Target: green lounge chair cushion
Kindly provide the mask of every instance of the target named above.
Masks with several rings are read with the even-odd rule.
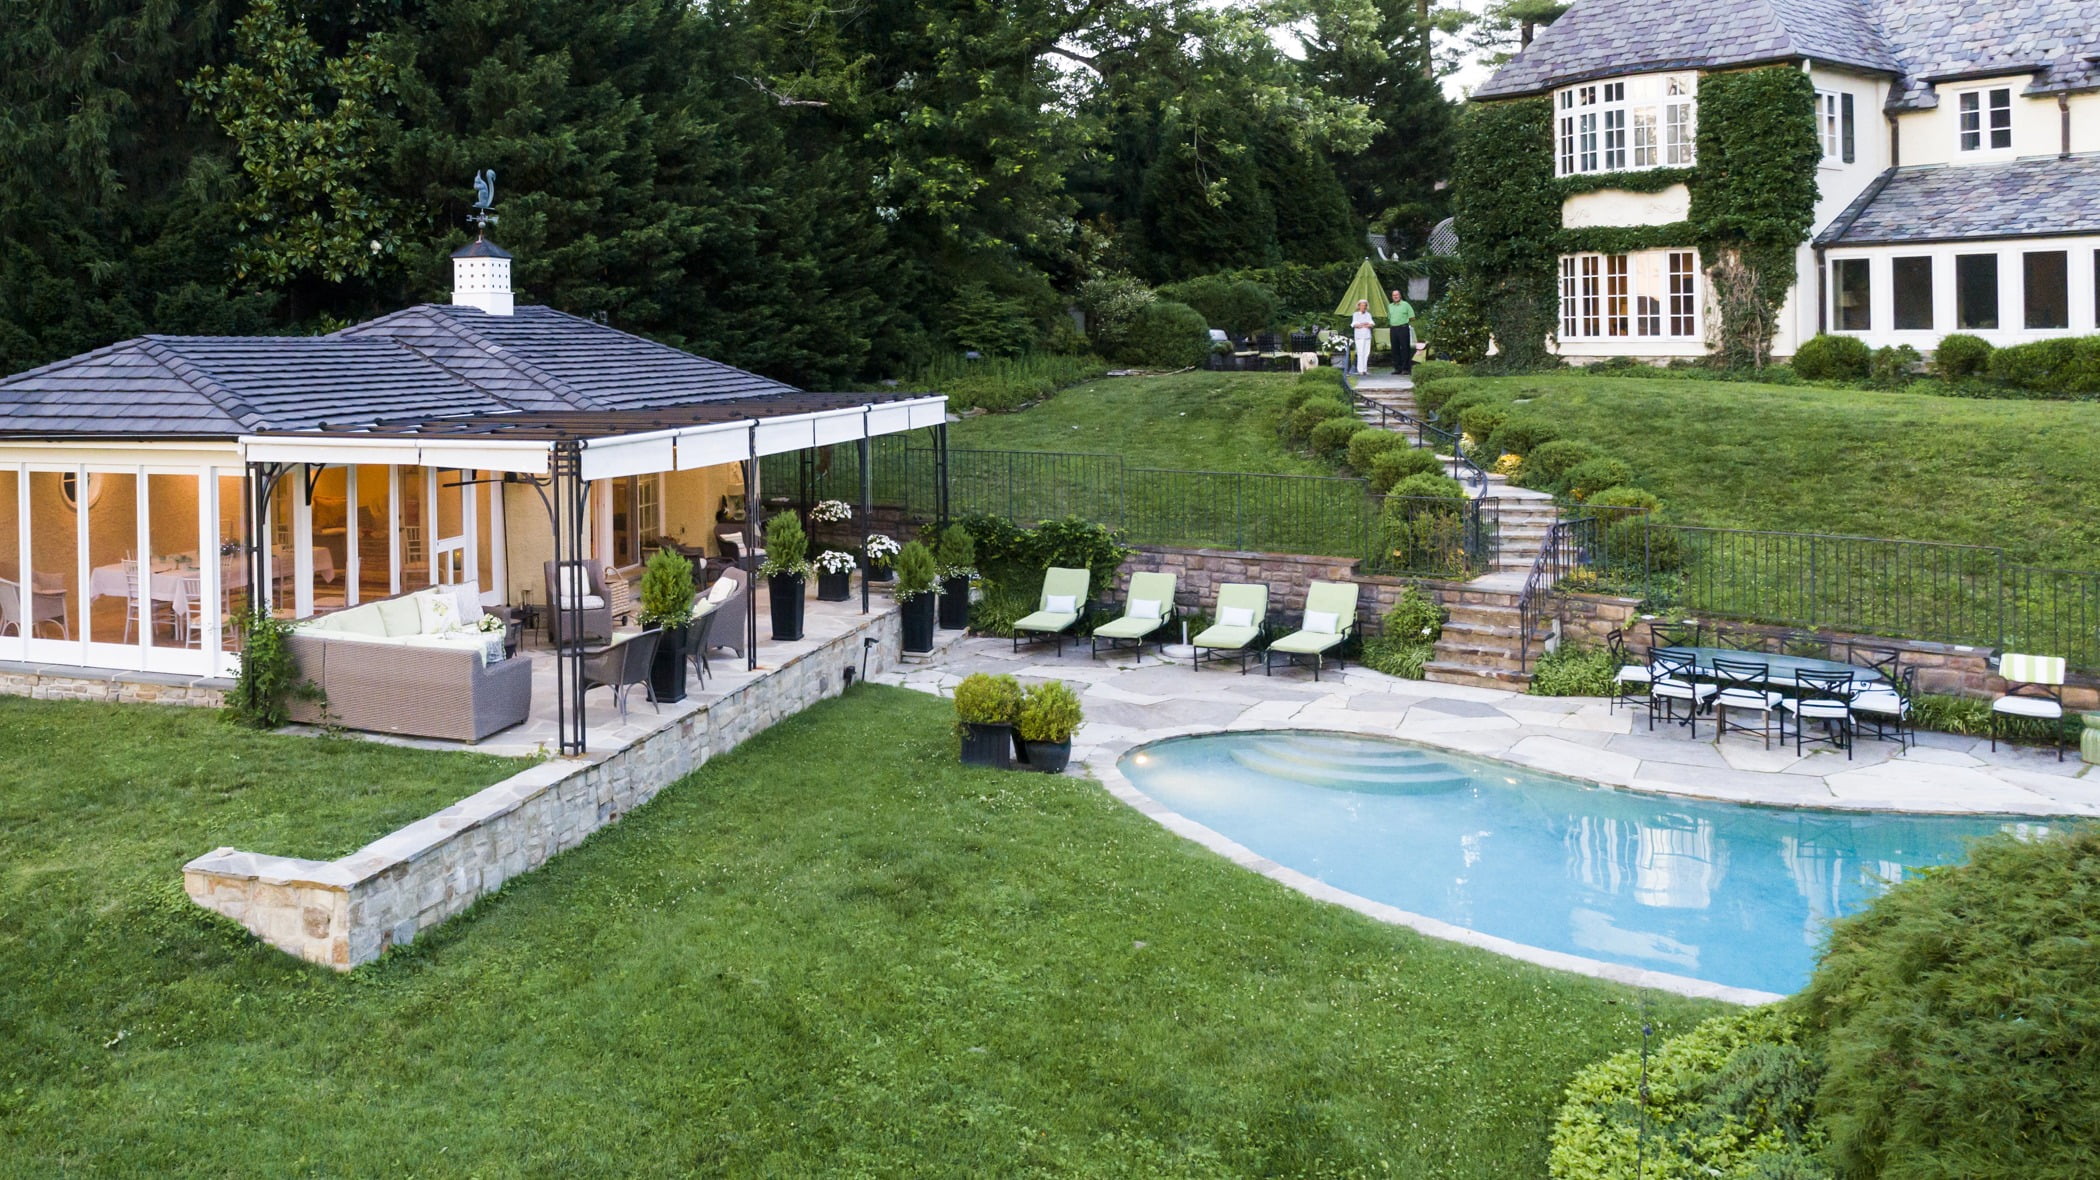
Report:
[[[1161,618],[1138,617],[1127,615],[1095,628],[1094,634],[1099,637],[1117,639],[1142,639],[1160,629],[1166,622]]]
[[[1078,619],[1078,614],[1070,612],[1061,613],[1038,610],[1016,621],[1013,626],[1014,630],[1045,633],[1060,632],[1072,626]]]
[[[1292,654],[1320,654],[1340,644],[1345,636],[1300,630],[1278,639],[1270,645],[1270,650]]]
[[[1216,624],[1199,633],[1192,641],[1194,646],[1207,649],[1236,650],[1245,648],[1255,642],[1259,635],[1259,628],[1255,626],[1232,626]]]

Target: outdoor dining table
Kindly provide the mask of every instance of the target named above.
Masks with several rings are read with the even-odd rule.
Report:
[[[1774,688],[1792,688],[1798,685],[1796,674],[1803,671],[1827,673],[1851,672],[1855,687],[1881,681],[1882,675],[1873,668],[1826,659],[1713,647],[1673,646],[1656,649],[1651,653],[1693,657],[1695,673],[1710,678],[1714,675],[1713,661],[1717,658],[1738,662],[1764,664],[1768,670],[1764,682]]]

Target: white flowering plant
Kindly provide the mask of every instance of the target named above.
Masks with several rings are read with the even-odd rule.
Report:
[[[893,563],[900,551],[900,544],[889,536],[879,534],[869,535],[863,550],[871,565],[887,568]]]
[[[485,613],[476,621],[475,628],[482,633],[491,634],[503,632],[507,624],[505,620],[493,614]]]
[[[822,500],[812,507],[809,513],[810,520],[819,523],[838,523],[850,520],[852,516],[852,509],[846,502],[839,500]]]
[[[857,562],[853,554],[845,550],[829,549],[819,555],[814,562],[815,569],[820,574],[834,575],[851,573],[857,567]]]

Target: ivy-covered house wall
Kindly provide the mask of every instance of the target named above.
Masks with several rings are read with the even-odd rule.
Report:
[[[1550,360],[1557,318],[1559,257],[1587,250],[1611,255],[1672,247],[1698,249],[1708,350],[1724,365],[1758,365],[1769,362],[1781,306],[1800,275],[1795,256],[1814,228],[1820,148],[1816,127],[1815,85],[1805,72],[1788,65],[1704,74],[1697,84],[1696,165],[1555,176],[1552,98],[1540,96],[1471,104],[1461,116],[1453,178],[1453,205],[1460,242],[1460,274],[1452,294],[1476,332],[1445,340],[1462,359],[1481,359],[1491,334],[1497,354],[1483,361],[1490,368],[1521,370]],[[1684,219],[1645,225],[1563,225],[1563,205],[1590,193],[1666,194],[1681,184],[1691,195]],[[1655,201],[1648,208],[1670,208],[1670,201]]]

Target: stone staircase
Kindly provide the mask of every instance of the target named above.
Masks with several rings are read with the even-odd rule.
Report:
[[[1470,580],[1460,594],[1445,597],[1450,618],[1424,672],[1429,681],[1523,691],[1530,677],[1521,670],[1518,597],[1558,513],[1550,494],[1510,486],[1505,476],[1489,473],[1482,498],[1497,527],[1490,572]],[[1358,391],[1367,405],[1359,408],[1359,416],[1374,426],[1380,420],[1376,405],[1421,419],[1408,378],[1374,375],[1358,378]],[[1535,660],[1543,648],[1535,641],[1529,656]]]

